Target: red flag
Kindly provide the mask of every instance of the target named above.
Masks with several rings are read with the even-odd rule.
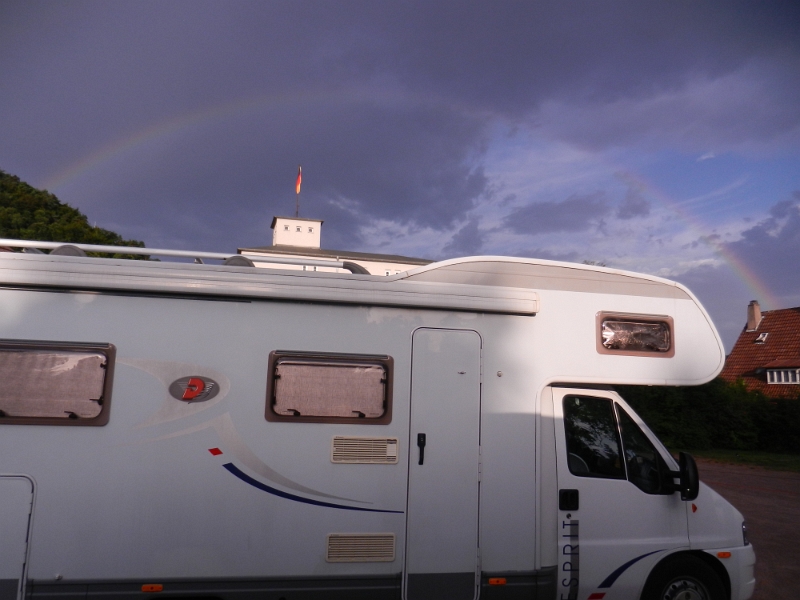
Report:
[[[300,166],[298,166],[298,171],[296,183],[296,194],[298,194],[299,195],[301,187],[302,177],[302,170]]]

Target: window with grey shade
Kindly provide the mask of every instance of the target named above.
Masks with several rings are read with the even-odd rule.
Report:
[[[0,342],[0,423],[73,424],[104,424],[107,420],[107,404],[110,393],[110,366],[113,359],[113,346],[35,342]]]
[[[363,423],[388,422],[390,415],[391,358],[387,357],[351,357],[347,355],[309,355],[273,352],[270,359],[269,398],[267,420],[326,421]]]

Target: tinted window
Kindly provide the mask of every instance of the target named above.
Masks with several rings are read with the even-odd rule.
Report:
[[[620,444],[612,402],[608,399],[582,396],[566,396],[563,402],[569,472],[579,476],[624,479],[625,475],[621,460]]]
[[[653,445],[631,417],[617,404],[626,466],[629,481],[645,492],[651,494],[674,494],[674,481],[665,462]]]

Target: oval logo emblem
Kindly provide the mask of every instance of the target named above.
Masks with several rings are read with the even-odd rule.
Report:
[[[170,395],[179,400],[187,402],[200,402],[209,400],[217,395],[219,391],[219,384],[212,379],[201,376],[195,375],[181,378],[175,381],[170,385],[169,390]]]

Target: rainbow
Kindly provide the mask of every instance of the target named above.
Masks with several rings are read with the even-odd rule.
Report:
[[[200,126],[212,121],[251,111],[275,107],[309,99],[310,94],[285,94],[280,96],[272,95],[241,99],[226,103],[201,108],[192,112],[165,120],[105,145],[49,177],[43,183],[44,189],[52,190],[65,185],[97,167],[130,150],[162,138]],[[724,260],[729,264],[737,276],[767,310],[779,307],[781,303],[761,279],[737,256],[724,243],[704,233],[709,229],[686,208],[691,201],[676,201],[665,192],[639,175],[624,169],[617,169],[622,179],[634,183],[691,227]],[[360,90],[337,93],[339,100],[356,100],[365,98]],[[331,94],[325,96],[326,101],[331,101]]]
[[[169,136],[178,132],[187,130],[217,119],[260,108],[268,103],[273,105],[277,102],[275,97],[262,98],[245,99],[213,106],[208,106],[155,124],[105,145],[74,163],[48,177],[43,183],[43,189],[53,190],[64,185],[97,167],[130,150],[155,140]],[[284,102],[289,98],[283,98]]]
[[[641,188],[647,191],[648,196],[652,197],[669,210],[676,214],[681,220],[698,233],[701,238],[726,262],[730,265],[735,274],[753,294],[765,310],[775,309],[779,307],[781,303],[762,280],[726,245],[713,236],[704,233],[709,229],[692,213],[686,207],[694,201],[677,201],[656,185],[640,176],[633,174],[629,171],[623,171],[620,178],[634,183]],[[721,193],[737,187],[745,181],[741,180],[719,191]]]

